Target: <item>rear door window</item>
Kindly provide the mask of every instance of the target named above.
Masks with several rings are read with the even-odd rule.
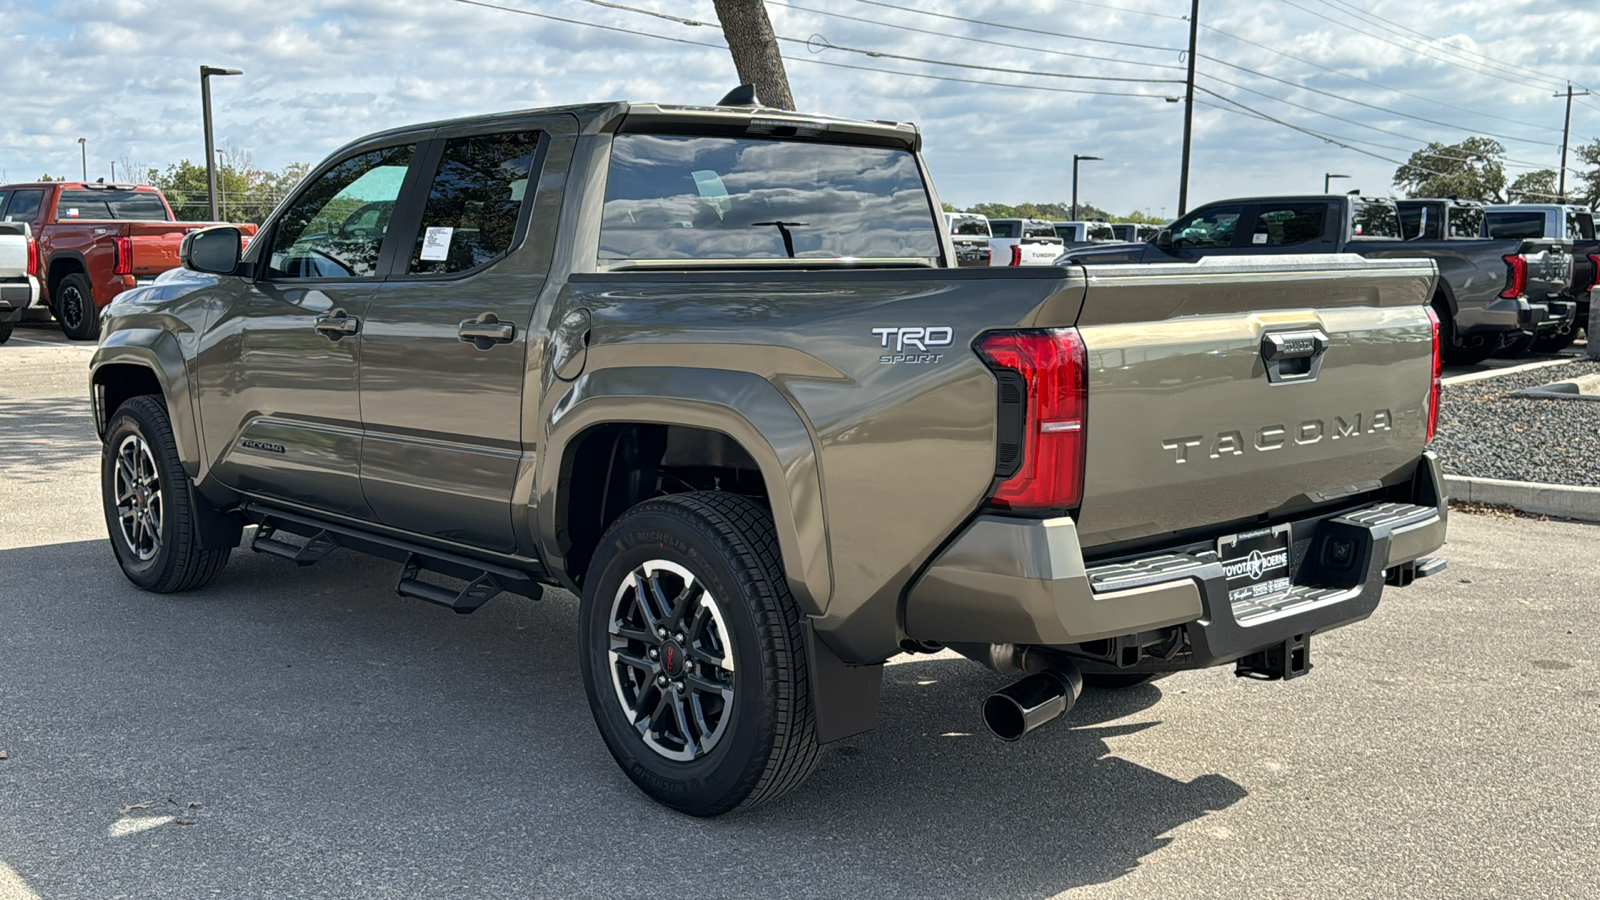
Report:
[[[1328,204],[1322,202],[1265,204],[1259,208],[1251,237],[1252,246],[1290,246],[1317,240],[1322,236]]]
[[[1485,217],[1487,236],[1491,238],[1536,239],[1544,237],[1545,216],[1539,211],[1487,212]]]
[[[5,221],[26,222],[32,223],[36,220],[44,195],[44,190],[17,190],[10,199],[3,214]]]
[[[276,224],[268,265],[268,277],[331,279],[371,277],[378,275],[378,262],[390,218],[415,150],[415,144],[361,153],[343,160],[310,183],[295,199]]]
[[[1178,248],[1219,248],[1232,246],[1244,208],[1240,204],[1214,207],[1198,212],[1174,225],[1172,231],[1173,247]]]
[[[482,267],[509,253],[515,238],[539,141],[538,131],[462,137],[447,140],[410,253],[410,274],[452,274]]]
[[[915,158],[909,151],[879,147],[749,138],[623,133],[614,138],[602,217],[599,254],[601,261],[648,260],[892,259],[933,261],[941,257],[941,243],[934,211]]]
[[[168,213],[159,196],[152,191],[86,190],[63,190],[57,202],[56,217],[58,222],[77,219],[94,220],[169,221]]]

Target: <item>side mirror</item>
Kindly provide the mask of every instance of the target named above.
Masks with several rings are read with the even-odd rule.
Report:
[[[238,228],[230,226],[215,226],[189,233],[183,238],[179,251],[180,262],[183,267],[198,272],[223,275],[233,274],[238,268],[241,256],[242,234]]]
[[[1163,229],[1154,236],[1153,241],[1158,248],[1164,251],[1171,251],[1174,246],[1173,238],[1170,229]]]

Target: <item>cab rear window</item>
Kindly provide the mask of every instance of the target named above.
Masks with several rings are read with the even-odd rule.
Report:
[[[167,210],[156,193],[147,191],[143,192],[108,190],[66,190],[61,193],[56,206],[56,221],[69,221],[75,219],[101,220],[170,221]]]
[[[619,134],[614,141],[602,217],[599,257],[603,261],[640,260],[888,259],[936,260],[940,255],[940,237],[933,209],[914,156],[908,151],[875,147],[727,137]]]
[[[1400,220],[1395,206],[1389,202],[1366,200],[1354,200],[1352,204],[1352,238],[1357,239],[1397,239],[1402,237]]]

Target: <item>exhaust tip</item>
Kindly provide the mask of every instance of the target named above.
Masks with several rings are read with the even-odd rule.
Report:
[[[1082,676],[1074,667],[1069,669],[1051,669],[1032,674],[988,696],[982,704],[982,717],[985,724],[996,737],[1006,741],[1015,741],[1042,725],[1059,717],[1072,708],[1082,689]]]

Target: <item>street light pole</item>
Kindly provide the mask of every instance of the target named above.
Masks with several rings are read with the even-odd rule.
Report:
[[[226,76],[243,74],[241,70],[229,68],[223,68],[201,65],[200,70],[205,148],[208,174],[208,195],[211,221],[219,219],[217,173],[215,162],[209,83],[208,78],[213,75]]]
[[[1075,221],[1078,219],[1078,165],[1081,160],[1097,161],[1103,158],[1095,156],[1073,154],[1072,201],[1070,218]]]
[[[1178,216],[1182,217],[1186,211],[1192,136],[1192,123],[1195,87],[1195,69],[1198,27],[1199,5],[1200,0],[1192,0],[1189,43],[1187,63],[1187,88],[1185,98],[1185,105],[1180,180],[1180,190],[1178,202]]]
[[[1324,190],[1324,194],[1330,193],[1330,180],[1334,178],[1349,178],[1350,176],[1345,174],[1325,173]]]
[[[225,214],[225,173],[223,163],[225,156],[225,150],[218,149],[214,151],[218,161],[219,174],[217,184],[217,192],[219,204],[221,208],[221,217],[213,216],[216,221],[227,221]]]
[[[87,182],[86,147],[86,138],[81,137],[76,140],[80,145],[82,161],[82,181]]]

